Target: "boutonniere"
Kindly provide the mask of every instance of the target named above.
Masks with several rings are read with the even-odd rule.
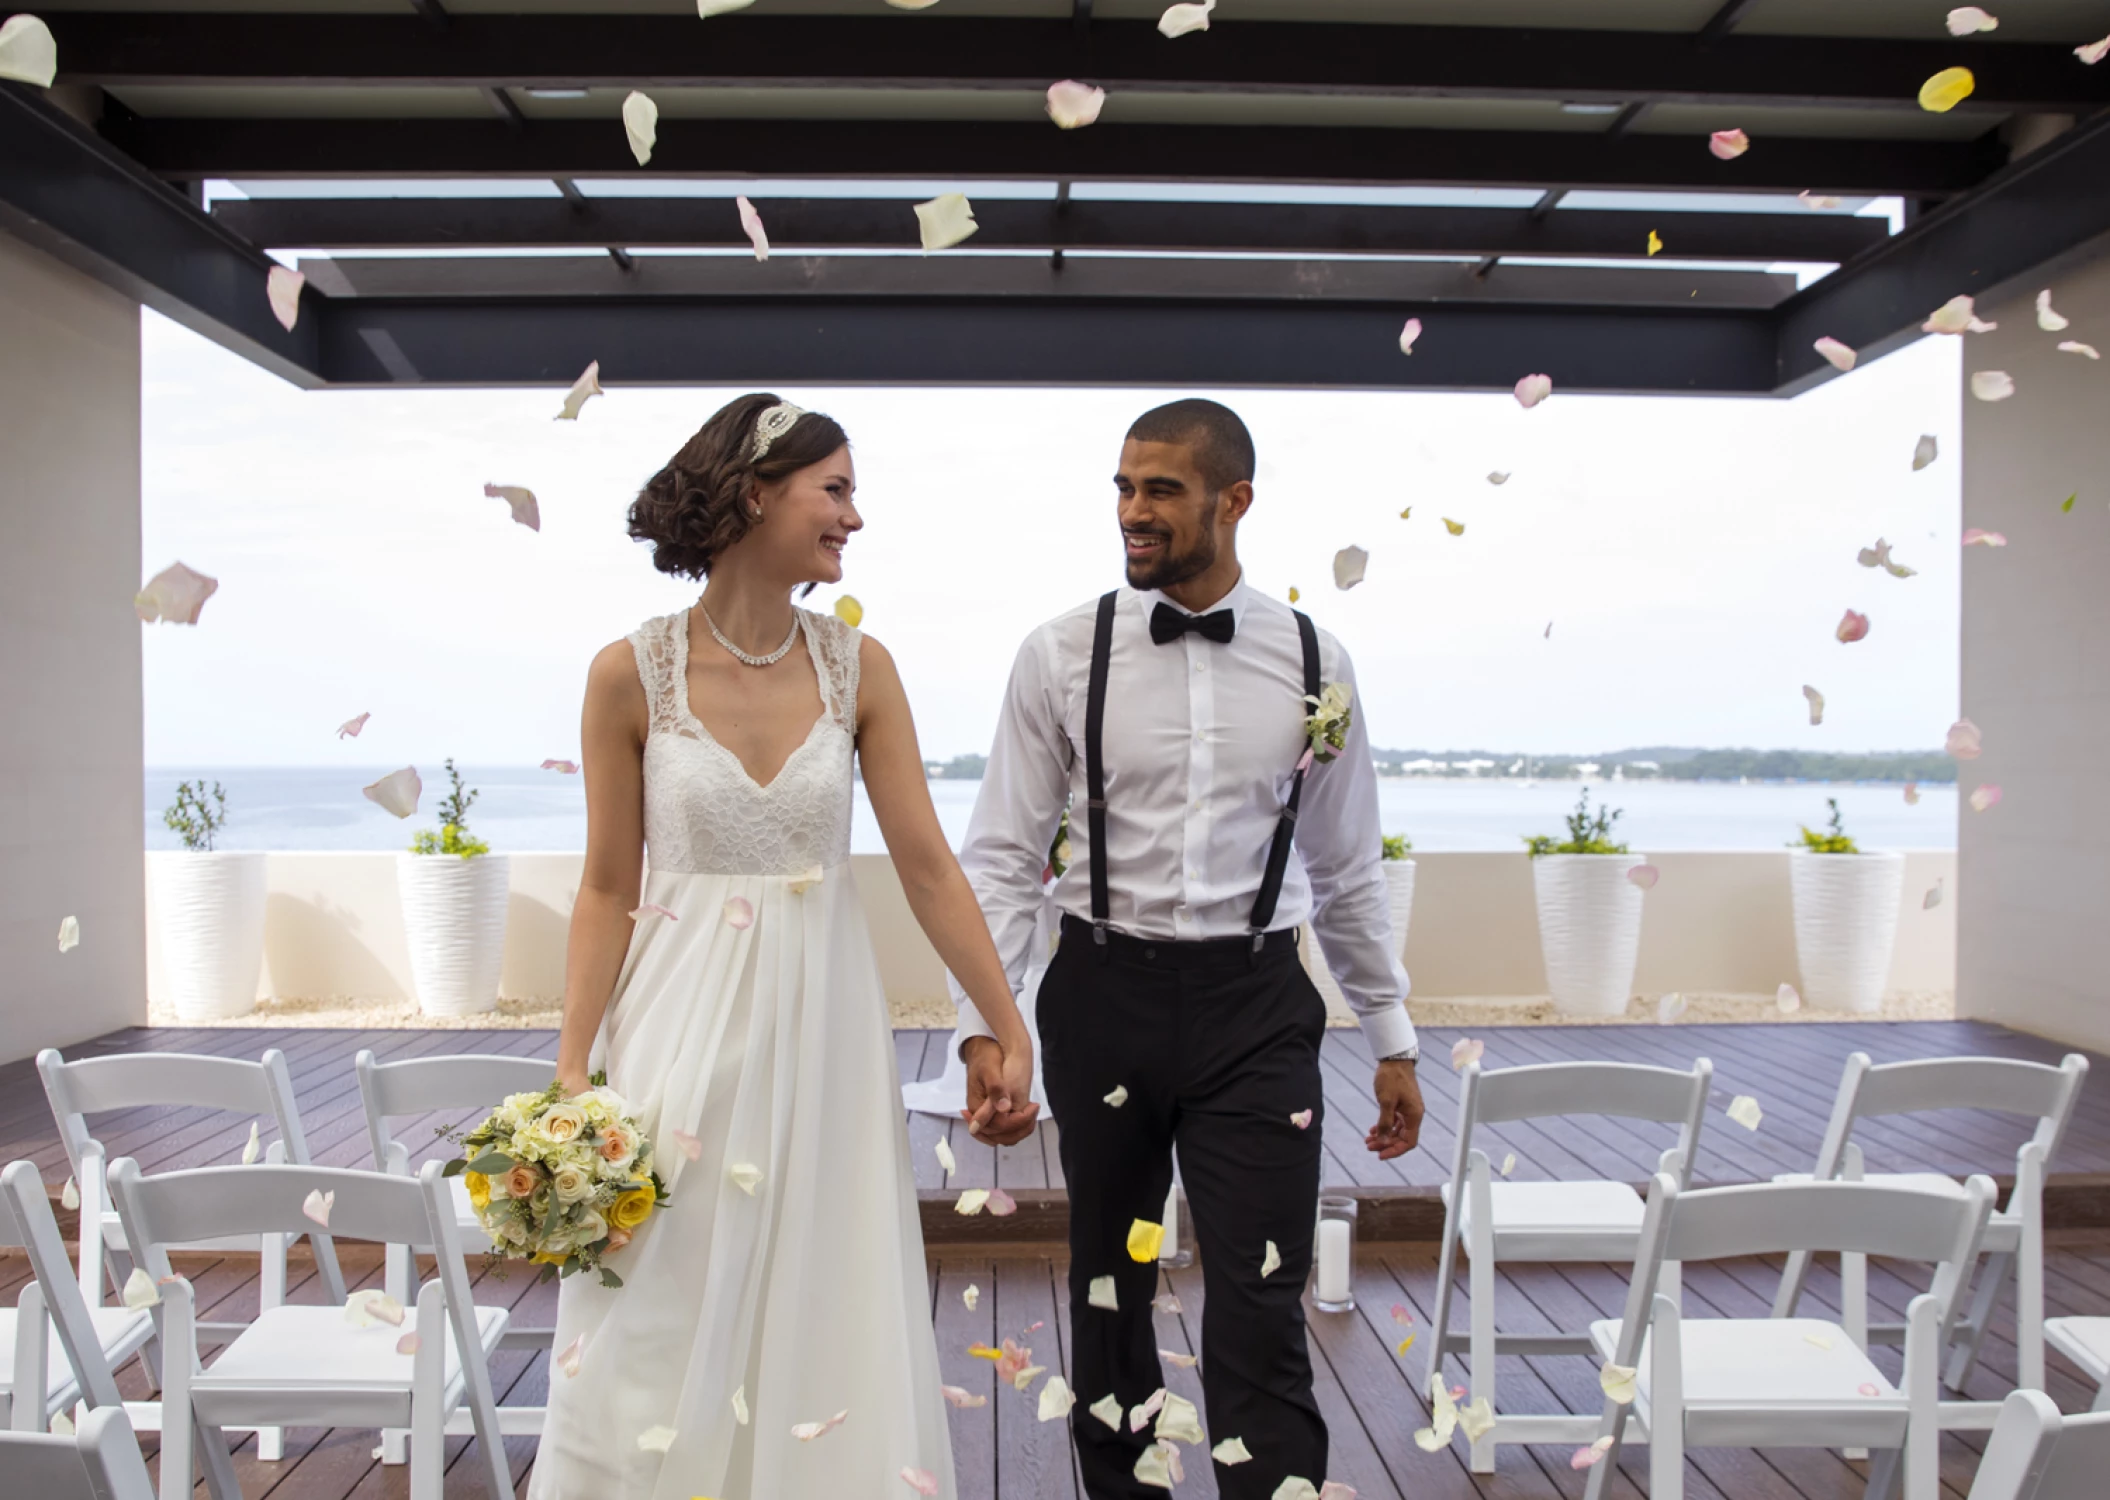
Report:
[[[1343,682],[1325,683],[1318,697],[1307,695],[1302,700],[1313,707],[1303,723],[1308,744],[1307,759],[1323,763],[1333,760],[1345,747],[1345,739],[1352,720],[1352,698],[1350,688]]]

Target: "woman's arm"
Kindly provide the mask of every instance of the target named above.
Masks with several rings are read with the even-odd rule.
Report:
[[[647,707],[632,647],[626,639],[602,649],[591,664],[582,716],[581,749],[588,810],[587,850],[569,931],[563,1012],[556,1076],[569,1093],[589,1087],[589,1059],[630,941],[634,920],[628,915],[640,904],[643,857],[643,794],[642,751],[647,729]]]
[[[1033,1046],[975,895],[946,840],[932,804],[910,707],[891,656],[869,635],[862,640],[857,741],[865,788],[912,911],[942,960],[992,1030],[1003,1055],[1003,1082],[1010,1097],[994,1099],[993,1118],[1001,1122],[982,1121],[981,1137],[1005,1145],[1027,1134],[1038,1107],[1030,1103]]]

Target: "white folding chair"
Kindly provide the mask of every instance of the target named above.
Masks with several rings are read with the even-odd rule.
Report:
[[[415,1181],[364,1171],[282,1165],[207,1168],[147,1176],[128,1157],[111,1164],[112,1193],[137,1258],[162,1287],[154,1312],[167,1355],[163,1378],[161,1500],[188,1500],[192,1493],[192,1423],[214,1500],[240,1500],[223,1431],[234,1424],[410,1429],[410,1500],[441,1500],[444,1482],[444,1430],[449,1414],[465,1404],[471,1412],[490,1500],[510,1500],[512,1489],[486,1362],[506,1331],[506,1310],[474,1305],[439,1164],[429,1162]],[[298,1230],[310,1192],[333,1195],[329,1219],[337,1236],[392,1244],[430,1244],[437,1268],[398,1325],[353,1326],[342,1306],[283,1305],[263,1312],[205,1366],[197,1355],[192,1288],[172,1274],[166,1251],[217,1231],[256,1234]],[[407,1353],[399,1341],[420,1335]]]
[[[284,1054],[274,1047],[256,1061],[177,1053],[120,1054],[67,1062],[54,1048],[39,1052],[36,1062],[80,1196],[80,1282],[91,1309],[102,1306],[105,1282],[98,1269],[107,1268],[109,1289],[121,1288],[134,1263],[118,1216],[108,1208],[104,1148],[92,1133],[87,1117],[112,1111],[162,1107],[207,1109],[248,1117],[277,1134],[262,1153],[268,1163],[306,1164],[309,1155]],[[325,1253],[327,1237],[302,1224],[297,1233],[236,1236],[217,1234],[185,1249],[259,1254],[259,1308],[280,1307],[286,1298],[288,1250],[302,1232],[310,1237],[327,1301],[341,1304],[345,1293],[334,1255]],[[200,1341],[209,1344],[231,1337],[247,1325],[214,1321],[198,1325]],[[283,1433],[268,1429],[258,1434],[258,1457],[272,1462],[283,1456]],[[153,1430],[153,1408],[134,1405],[134,1425]],[[150,1369],[156,1350],[147,1350]]]
[[[0,1246],[19,1247],[27,1253],[32,1275],[13,1309],[0,1309],[0,1351],[12,1351],[11,1363],[0,1367],[0,1401],[6,1412],[5,1425],[22,1432],[45,1432],[51,1417],[80,1402],[98,1409],[123,1406],[113,1371],[151,1342],[155,1330],[149,1314],[122,1307],[90,1308],[81,1293],[39,1173],[32,1162],[19,1159],[0,1172]]]
[[[1629,1407],[1605,1398],[1598,1434],[1611,1445],[1590,1474],[1585,1500],[1601,1500],[1626,1437],[1650,1446],[1650,1500],[1681,1500],[1687,1447],[1830,1447],[1874,1450],[1867,1492],[1881,1496],[1901,1469],[1905,1500],[1937,1500],[1939,1493],[1939,1368],[1944,1320],[1965,1292],[1995,1191],[1989,1177],[1908,1186],[1825,1182],[1746,1185],[1684,1193],[1667,1173],[1655,1178],[1623,1318],[1592,1323],[1592,1343],[1601,1360],[1636,1371],[1636,1396]],[[1800,1251],[1846,1251],[1936,1262],[1933,1290],[1915,1297],[1908,1310],[1901,1382],[1893,1384],[1843,1328],[1830,1322],[1775,1314],[1765,1319],[1687,1319],[1657,1284],[1661,1265]]]
[[[2041,1391],[2017,1390],[2006,1398],[1969,1493],[1969,1500],[2099,1500],[2105,1490],[2105,1475],[2110,1472],[2110,1413],[2065,1417]]]
[[[60,1436],[14,1432],[0,1433],[0,1475],[5,1475],[8,1496],[33,1496],[40,1500],[154,1500],[154,1488],[123,1407],[102,1407],[86,1415],[73,1435]]]
[[[2049,1319],[2043,1324],[2046,1343],[2076,1364],[2097,1388],[2091,1410],[2098,1413],[2110,1412],[2110,1316],[2068,1316]]]
[[[1496,1395],[1497,1356],[1590,1352],[1587,1332],[1528,1336],[1497,1333],[1495,1317],[1496,1266],[1500,1262],[1631,1262],[1644,1223],[1645,1201],[1630,1183],[1603,1180],[1495,1181],[1488,1154],[1474,1142],[1480,1126],[1559,1116],[1594,1115],[1679,1125],[1678,1144],[1663,1152],[1658,1166],[1682,1185],[1688,1184],[1711,1083],[1712,1063],[1703,1057],[1690,1071],[1610,1062],[1577,1062],[1527,1066],[1483,1072],[1475,1062],[1463,1069],[1452,1180],[1441,1190],[1446,1211],[1427,1368],[1433,1380],[1448,1353],[1468,1351],[1472,1398],[1485,1397],[1498,1414],[1495,1426],[1472,1444],[1472,1471],[1493,1473],[1497,1444],[1588,1440],[1595,1420],[1584,1414],[1505,1414]],[[1462,1247],[1469,1261],[1469,1332],[1455,1333],[1449,1323],[1457,1251]]]
[[[1944,1378],[1949,1389],[1958,1390],[1971,1373],[2000,1295],[2012,1278],[2016,1291],[2018,1389],[2044,1388],[2043,1236],[2042,1197],[2047,1168],[2077,1103],[2089,1067],[2085,1057],[2070,1053],[2056,1066],[1993,1057],[1962,1057],[1873,1065],[1867,1053],[1850,1055],[1813,1173],[1776,1177],[1781,1182],[1834,1179],[1908,1184],[1955,1182],[1941,1173],[1867,1173],[1853,1133],[1857,1123],[1871,1118],[1949,1109],[1973,1109],[2035,1117],[2035,1131],[2018,1152],[2014,1187],[2005,1206],[1993,1212],[1984,1241],[1986,1264],[1977,1270],[1975,1292],[1951,1331],[1952,1345]],[[1865,1258],[1842,1257],[1841,1269],[1844,1322],[1859,1343],[1895,1343],[1903,1335],[1900,1326],[1868,1323]],[[1998,1403],[1950,1403],[1947,1425],[1989,1427],[2000,1412]],[[1808,1256],[1793,1256],[1782,1281],[1780,1311],[1792,1314],[1808,1273]],[[1964,1404],[1976,1408],[1975,1419],[1962,1410]]]
[[[555,1075],[551,1060],[476,1054],[427,1057],[382,1064],[370,1050],[361,1050],[354,1061],[376,1169],[400,1176],[411,1176],[409,1147],[392,1135],[390,1121],[445,1112],[493,1108],[511,1094],[547,1090]],[[459,1241],[467,1254],[482,1254],[494,1249],[473,1208],[462,1177],[445,1179]],[[385,1263],[384,1284],[389,1294],[407,1303],[412,1276],[414,1246],[390,1246]],[[500,1429],[510,1435],[540,1435],[546,1408],[539,1406],[499,1406]],[[503,1340],[506,1348],[552,1349],[553,1326],[509,1327]],[[402,1463],[404,1433],[393,1431],[383,1434],[384,1462]],[[450,1431],[466,1431],[467,1413],[457,1411]]]

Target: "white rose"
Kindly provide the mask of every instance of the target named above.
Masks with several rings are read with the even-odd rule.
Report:
[[[571,1103],[559,1103],[549,1107],[535,1124],[535,1132],[547,1140],[561,1145],[576,1139],[586,1126],[586,1117],[583,1111]]]
[[[607,1237],[609,1231],[606,1222],[598,1212],[588,1209],[580,1214],[568,1231],[568,1236],[573,1246],[584,1247]]]
[[[567,1205],[581,1201],[591,1196],[595,1189],[593,1174],[582,1165],[575,1163],[566,1163],[556,1169],[552,1176],[551,1185],[558,1203]]]

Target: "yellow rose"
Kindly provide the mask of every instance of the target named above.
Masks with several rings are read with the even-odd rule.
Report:
[[[608,1221],[613,1228],[633,1232],[642,1225],[652,1212],[656,1202],[656,1191],[648,1183],[620,1194],[608,1212]]]
[[[472,1171],[465,1171],[464,1178],[468,1194],[473,1206],[480,1210],[488,1207],[491,1199],[490,1179],[484,1174]]]

